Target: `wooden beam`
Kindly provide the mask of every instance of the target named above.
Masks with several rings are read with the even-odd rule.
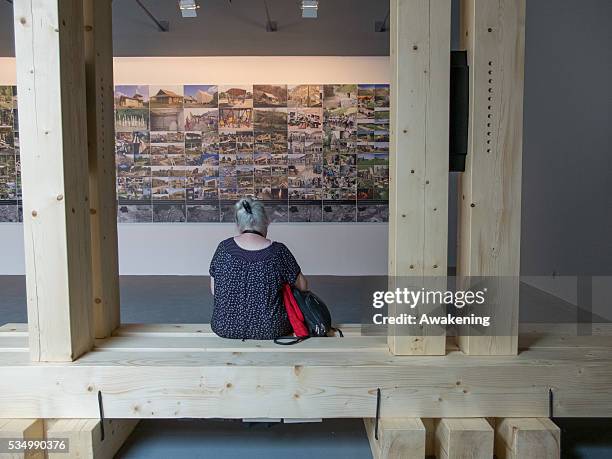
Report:
[[[93,324],[91,306],[91,244],[90,237],[85,78],[82,0],[24,0],[14,3],[15,32],[22,160],[24,227],[27,294],[31,357],[35,361],[71,361],[89,350],[93,343]]]
[[[101,421],[97,419],[50,419],[45,422],[47,439],[68,439],[69,452],[48,453],[48,459],[108,459],[114,456],[138,424],[139,420],[104,420],[104,437],[102,441]]]
[[[43,419],[0,419],[0,439],[5,440],[26,440],[39,441],[44,439]],[[25,458],[26,459],[45,459],[45,453],[41,450],[31,450],[24,453],[0,453],[0,457],[11,459]]]
[[[469,145],[465,172],[460,176],[457,275],[460,288],[467,289],[470,285],[470,277],[482,276],[491,279],[504,277],[502,291],[494,298],[489,295],[486,301],[492,305],[488,312],[496,324],[505,326],[503,331],[498,325],[490,336],[461,336],[458,342],[462,350],[470,355],[516,355],[518,327],[521,212],[522,136],[525,0],[463,0],[461,4],[461,32],[462,48],[467,50],[470,75]]]
[[[612,396],[608,389],[612,383],[612,340],[608,337],[593,347],[575,346],[571,340],[534,343],[517,357],[487,357],[467,356],[457,350],[448,350],[446,357],[422,356],[417,359],[394,356],[385,348],[342,350],[343,346],[355,346],[340,338],[313,338],[311,347],[292,346],[297,350],[285,351],[279,347],[254,351],[232,345],[232,340],[217,339],[221,345],[179,348],[167,346],[136,349],[98,348],[72,363],[30,364],[26,349],[1,351],[2,341],[23,338],[9,335],[0,342],[0,418],[93,418],[98,416],[97,390],[103,393],[105,415],[110,418],[153,418],[210,417],[233,418],[287,418],[372,417],[376,411],[376,388],[381,388],[381,414],[386,417],[416,417],[431,418],[454,417],[544,417],[549,413],[549,387],[554,387],[554,414],[559,417],[612,417]],[[170,335],[168,343],[181,339]]]
[[[384,418],[379,420],[378,433],[378,439],[375,438],[375,419],[371,418],[364,418],[364,423],[374,459],[421,459],[425,457],[425,427],[419,418]]]
[[[87,88],[87,116],[91,233],[93,282],[92,305],[94,316],[94,327],[96,339],[108,337],[120,324],[117,223],[116,182],[114,147],[114,126],[112,14],[112,0],[84,0],[86,76]]]
[[[450,65],[450,0],[392,0],[390,18],[392,83],[391,88],[390,214],[389,227],[389,263],[390,289],[423,286],[446,290],[448,221],[447,214],[448,186],[449,79]],[[389,326],[389,347],[394,354],[409,355],[443,355],[445,347],[444,329],[427,325],[422,329],[415,328],[408,331],[400,326]],[[422,305],[412,310],[405,305],[390,304],[389,315],[398,315],[402,313],[425,313],[430,311]]]
[[[558,459],[560,455],[560,430],[549,418],[506,418],[504,419],[497,419],[495,433],[495,454],[498,459]]]
[[[454,458],[491,459],[493,456],[494,442],[494,432],[490,424],[483,418],[444,418],[436,421],[435,438],[435,455],[437,459],[449,459]]]

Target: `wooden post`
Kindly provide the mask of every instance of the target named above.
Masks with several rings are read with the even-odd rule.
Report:
[[[107,338],[120,325],[120,302],[119,297],[116,185],[114,147],[113,74],[112,11],[111,0],[84,0],[85,47],[87,98],[87,117],[91,215],[93,290],[93,302],[95,338]]]
[[[46,439],[68,439],[69,445],[69,450],[68,454],[62,452],[48,453],[48,459],[105,459],[114,457],[117,452],[138,424],[139,420],[133,419],[104,420],[104,441],[101,435],[101,421],[97,419],[51,419],[46,421]]]
[[[436,421],[435,438],[435,457],[439,459],[463,458],[484,459],[489,459],[493,457],[494,441],[494,432],[490,424],[483,418],[444,418]]]
[[[44,439],[44,424],[42,419],[0,419],[0,439],[8,440],[31,441],[39,441]],[[42,450],[32,450],[22,453],[0,453],[0,457],[4,458],[13,459],[23,458],[28,459],[45,459],[45,452]]]
[[[90,349],[93,343],[93,326],[91,302],[91,245],[89,205],[83,18],[82,0],[21,0],[14,3],[17,74],[22,160],[24,227],[28,313],[31,358],[35,361],[72,361]]]
[[[378,439],[375,438],[375,419],[369,418],[365,418],[364,423],[374,459],[421,459],[425,457],[425,452],[426,434],[425,427],[419,418],[396,418],[380,419],[378,429]]]
[[[390,289],[403,288],[408,281],[412,285],[446,289],[448,220],[447,216],[448,186],[449,81],[450,63],[450,0],[391,0],[391,61],[392,73],[391,96],[390,208],[389,231],[389,263]],[[443,329],[425,326],[418,335],[400,331],[402,326],[389,326],[389,345],[392,353],[407,355],[441,355],[445,353],[445,334]],[[419,308],[412,310],[401,304],[390,304],[389,315],[405,313],[416,314],[428,312]]]
[[[469,287],[469,277],[505,278],[499,281],[502,292],[496,299],[488,299],[491,303],[491,321],[503,326],[488,336],[461,336],[457,342],[464,353],[479,355],[511,355],[517,353],[518,316],[519,304],[518,280],[520,265],[522,132],[524,54],[525,0],[462,0],[461,27],[462,47],[467,50],[470,75],[469,145],[465,171],[460,178],[459,193],[458,256],[457,268],[458,286]]]
[[[496,420],[495,437],[495,454],[498,459],[558,459],[560,455],[560,430],[549,418],[505,418]]]

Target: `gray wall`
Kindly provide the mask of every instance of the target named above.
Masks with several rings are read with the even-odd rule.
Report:
[[[612,147],[611,143],[612,21],[612,2],[607,0],[527,0],[526,49],[522,221],[522,274],[541,275],[612,274]]]
[[[612,160],[610,111],[612,71],[612,0],[527,0],[522,220],[522,273],[530,275],[612,274]],[[326,0],[321,2],[319,21],[306,21],[299,19],[298,0],[268,0],[272,19],[279,22],[279,33],[265,33],[265,14],[262,0],[233,0],[231,7],[227,0],[201,0],[202,8],[197,20],[180,19],[175,0],[144,0],[159,18],[170,20],[171,33],[160,33],[132,0],[114,0],[114,32],[115,54],[119,56],[206,55],[388,55],[388,35],[374,32],[374,20],[383,20],[388,10],[388,2],[368,0]],[[13,56],[11,4],[0,0],[0,56]],[[456,223],[456,177],[451,175],[449,215],[453,229]],[[458,0],[453,0],[453,47],[458,48]],[[454,231],[450,231],[449,263],[454,266],[456,238]]]

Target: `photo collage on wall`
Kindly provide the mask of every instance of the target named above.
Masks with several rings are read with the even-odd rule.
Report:
[[[289,85],[119,85],[115,87],[115,111],[118,222],[233,222],[233,205],[240,197],[250,196],[264,201],[272,222],[383,222],[388,220],[389,108],[389,86],[379,84]]]
[[[20,160],[19,145],[19,135],[17,111],[17,88],[13,86],[0,86],[0,223],[15,222],[22,221]]]

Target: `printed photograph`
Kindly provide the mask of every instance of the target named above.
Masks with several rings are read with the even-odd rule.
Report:
[[[147,200],[151,199],[151,177],[125,177],[119,176],[117,179],[117,198],[120,200]]]
[[[308,107],[309,101],[309,85],[288,85],[287,90],[287,106],[291,108],[303,108]]]
[[[0,128],[0,155],[15,155],[15,139],[14,132],[12,128],[4,127],[6,128]]]
[[[389,164],[389,159],[387,153],[357,153],[357,165],[362,166],[387,165]]]
[[[233,131],[238,131],[253,130],[253,110],[249,108],[224,108],[219,110],[218,128],[220,132]]]
[[[220,213],[219,206],[215,204],[197,205],[191,205],[187,204],[187,210],[186,221],[193,223],[206,223],[213,222],[218,223],[220,220]]]
[[[149,135],[151,144],[166,143],[180,143],[185,141],[185,132],[167,131],[157,131],[155,132],[150,132]]]
[[[358,119],[373,120],[375,116],[375,110],[376,106],[375,97],[375,85],[358,85]]]
[[[184,85],[184,108],[217,108],[218,104],[218,87],[215,85]]]
[[[322,207],[321,203],[315,204],[296,204],[290,203],[288,208],[288,212],[289,222],[322,222]]]
[[[185,184],[186,182],[185,177],[158,177],[154,176],[152,179],[152,193],[151,195],[153,200],[180,200],[184,201],[186,199]]]
[[[266,205],[266,210],[272,223],[288,222],[288,206],[286,202],[282,204],[274,204]]]
[[[379,107],[390,107],[390,86],[387,84],[376,84],[375,96],[376,106]]]
[[[322,130],[323,126],[323,109],[317,108],[300,108],[296,109],[290,109],[288,113],[288,127],[289,131],[304,130]]]
[[[264,132],[285,131],[287,130],[287,109],[283,108],[272,108],[264,109],[258,108],[260,109],[254,109],[254,130],[258,133]]]
[[[0,129],[3,128],[7,128],[14,129],[14,110],[12,109],[0,109]]]
[[[363,222],[376,223],[387,222],[389,217],[389,209],[387,205],[365,205],[357,204],[357,222]]]
[[[17,204],[4,204],[0,203],[0,223],[15,223],[20,221],[18,213],[18,208]]]
[[[357,107],[358,96],[357,91],[357,84],[345,84],[343,85],[323,85],[323,108],[330,109]]]
[[[178,223],[186,221],[185,208],[185,204],[157,203],[153,203],[153,222],[159,222]]]
[[[323,203],[322,208],[322,222],[356,222],[356,204],[333,204]]]
[[[253,85],[253,105],[255,108],[268,107],[287,107],[287,85]]]
[[[11,86],[5,85],[0,87],[0,109],[10,109],[14,108],[13,101],[13,87]]]
[[[134,204],[127,205],[119,203],[117,210],[117,219],[118,223],[148,223],[152,222],[152,205],[148,204],[138,205],[132,205]]]
[[[216,132],[218,128],[218,119],[219,111],[215,108],[184,108],[185,130],[190,131],[212,132]]]
[[[149,87],[146,85],[120,85],[115,86],[114,95],[114,104],[115,108],[135,108],[137,109],[148,108],[149,104]]]
[[[149,129],[149,109],[120,108],[120,109],[115,110],[115,130],[118,132],[122,132],[145,131]]]
[[[253,87],[250,85],[239,85],[237,86],[225,85],[218,87],[218,104],[219,108],[253,108]]]
[[[325,109],[324,114],[324,128],[334,130],[355,130],[357,127],[356,119],[357,121],[357,107],[339,107],[341,108],[329,109]]]
[[[184,100],[183,93],[183,86],[167,86],[151,85],[149,88],[149,103],[151,108],[182,108]]]
[[[151,131],[184,131],[185,127],[184,112],[182,108],[153,108],[150,110],[151,124]]]
[[[218,132],[206,132],[202,134],[202,151],[206,153],[219,153],[219,136]]]

